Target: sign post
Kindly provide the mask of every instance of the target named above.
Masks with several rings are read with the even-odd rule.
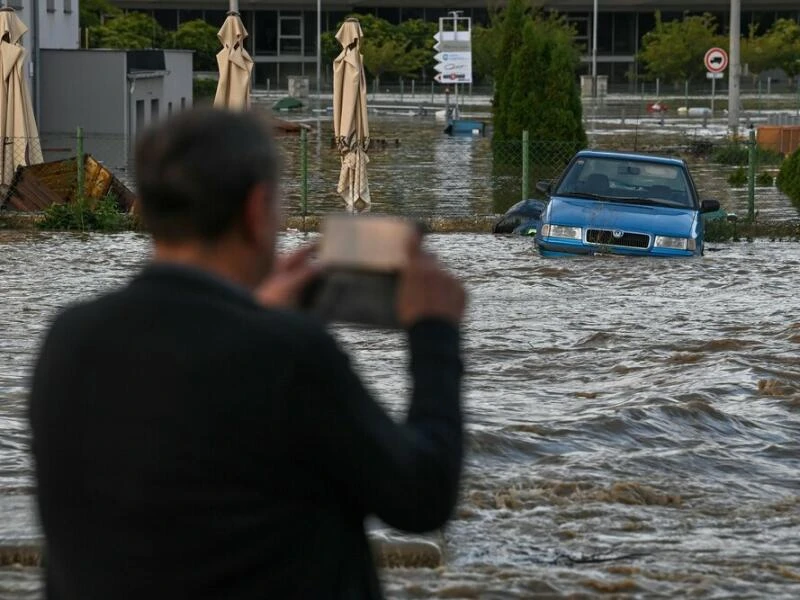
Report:
[[[436,43],[433,48],[437,53],[434,57],[436,61],[434,80],[439,83],[453,85],[456,99],[453,117],[458,118],[458,84],[472,83],[471,25],[471,17],[460,17],[460,11],[452,11],[450,17],[440,17],[439,22],[439,30],[434,36]]]
[[[716,84],[716,80],[722,78],[724,72],[728,65],[728,54],[724,49],[717,47],[712,47],[706,53],[704,57],[704,63],[707,70],[707,78],[711,79],[712,86],[711,101],[711,114],[713,118],[714,110]]]

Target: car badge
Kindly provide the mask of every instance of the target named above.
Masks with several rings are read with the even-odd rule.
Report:
[[[623,231],[619,230],[614,230],[612,233],[613,238],[617,239],[621,239],[623,237],[624,233]]]

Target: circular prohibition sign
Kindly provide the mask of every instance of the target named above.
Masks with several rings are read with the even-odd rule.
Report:
[[[704,59],[704,63],[708,71],[714,73],[721,73],[728,67],[728,54],[724,49],[717,47],[713,47],[706,52]]]

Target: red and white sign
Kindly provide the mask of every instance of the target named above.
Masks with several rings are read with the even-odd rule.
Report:
[[[712,73],[722,73],[727,68],[729,60],[727,52],[723,49],[718,47],[713,47],[706,52],[704,59],[704,63],[708,71]]]

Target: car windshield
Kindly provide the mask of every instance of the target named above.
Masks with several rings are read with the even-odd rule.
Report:
[[[694,207],[694,201],[687,175],[683,167],[673,164],[668,164],[625,158],[582,156],[575,160],[563,178],[555,193],[560,196],[588,198],[592,199],[680,207]]]

